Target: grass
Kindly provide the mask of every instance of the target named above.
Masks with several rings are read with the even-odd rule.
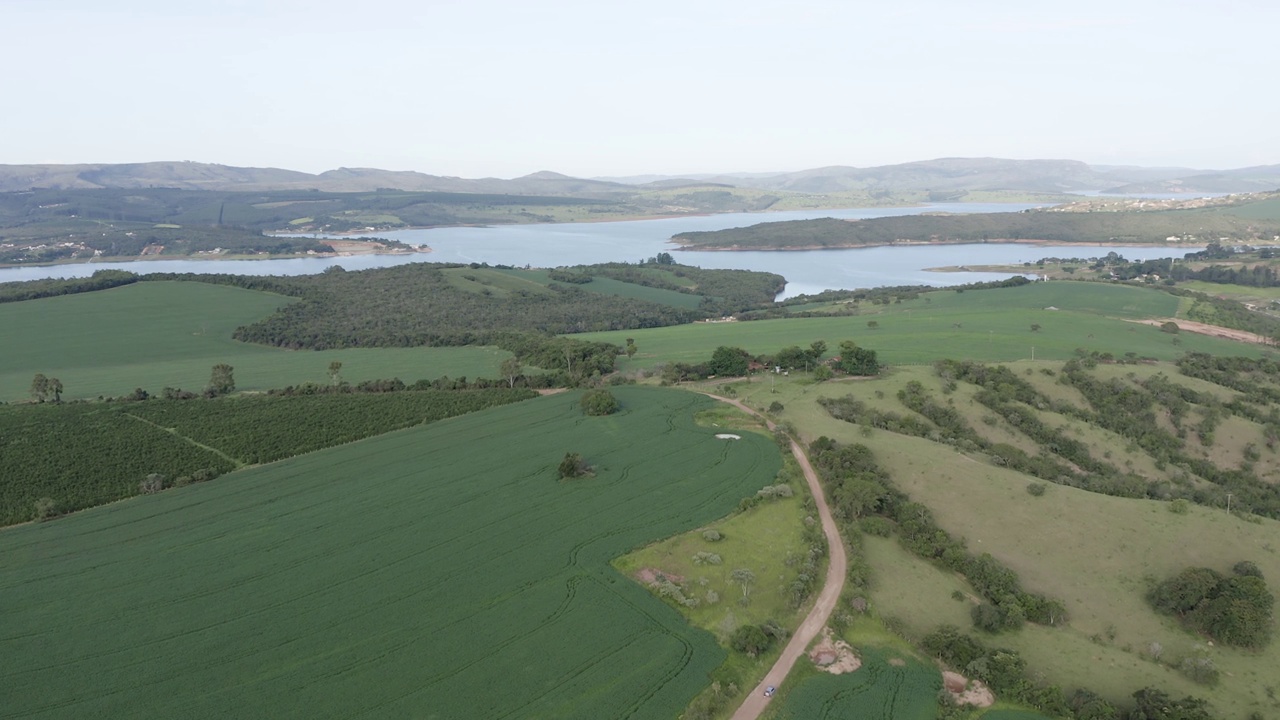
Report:
[[[930,293],[916,300],[862,309],[858,316],[822,317],[686,325],[649,329],[585,334],[576,337],[622,344],[626,337],[634,337],[639,351],[632,360],[619,359],[622,369],[650,368],[662,362],[704,362],[721,345],[742,347],[755,354],[772,353],[791,345],[806,347],[814,340],[825,339],[834,353],[839,342],[849,339],[877,351],[881,362],[895,365],[931,362],[943,358],[960,358],[1003,363],[1028,358],[1066,360],[1079,348],[1171,360],[1191,351],[1225,355],[1260,355],[1263,347],[1186,333],[1172,336],[1154,327],[1119,320],[1171,316],[1177,311],[1178,299],[1159,291],[1097,283],[1047,283],[995,290]],[[878,322],[878,329],[867,328],[870,320]],[[1033,324],[1042,326],[1038,332],[1030,329]]]
[[[263,390],[308,382],[329,383],[327,369],[331,361],[343,362],[342,378],[353,383],[368,379],[398,377],[409,382],[422,378],[498,376],[498,365],[511,354],[491,347],[350,349],[330,351],[291,351],[233,341],[230,334],[236,327],[261,319],[293,299],[267,293],[195,282],[145,282],[92,293],[0,304],[0,326],[6,329],[5,353],[0,354],[0,401],[28,400],[31,381],[36,372],[60,379],[66,389],[64,399],[122,395],[140,387],[157,394],[165,386],[201,390],[208,382],[212,365],[225,362],[233,366],[238,390]]]
[[[1033,497],[1025,490],[1033,478],[966,456],[945,445],[876,430],[866,435],[862,428],[830,418],[816,402],[818,396],[841,396],[850,392],[872,405],[906,413],[894,397],[897,389],[912,379],[920,380],[939,397],[955,397],[957,407],[979,433],[989,429],[978,420],[985,408],[969,405],[962,392],[941,396],[938,379],[927,368],[900,368],[876,380],[815,383],[805,377],[779,378],[773,393],[768,382],[734,383],[738,395],[756,408],[777,400],[786,406],[780,417],[794,423],[807,441],[819,435],[869,445],[900,488],[932,509],[943,528],[966,539],[971,552],[989,552],[1019,573],[1025,588],[1063,600],[1071,621],[1063,628],[1028,626],[1018,633],[986,638],[989,644],[1016,649],[1027,659],[1031,670],[1066,688],[1087,687],[1118,704],[1128,703],[1134,690],[1153,684],[1178,697],[1190,694],[1210,699],[1219,717],[1242,718],[1255,710],[1266,715],[1275,709],[1267,693],[1280,688],[1280,648],[1274,643],[1259,653],[1211,646],[1149,608],[1142,597],[1151,584],[1189,566],[1209,566],[1225,572],[1238,560],[1254,560],[1268,578],[1280,578],[1280,523],[1264,519],[1251,523],[1211,508],[1192,506],[1186,516],[1170,513],[1165,502],[1116,498],[1051,484],[1043,497]],[[875,610],[916,638],[944,622],[969,627],[968,605],[950,597],[955,590],[973,594],[962,580],[908,554],[889,541],[866,538],[867,553],[875,572],[871,597]],[[1097,428],[1079,427],[1072,434],[1092,445],[1095,458],[1110,450],[1110,461],[1123,467],[1128,459],[1145,472],[1151,459],[1131,451],[1125,440]],[[1238,463],[1239,445],[1251,436],[1264,454],[1258,469],[1271,460],[1252,423],[1242,429],[1224,420],[1208,453],[1224,452]],[[1208,652],[1222,673],[1221,684],[1212,688],[1194,684],[1171,668],[1187,655]],[[1175,382],[1200,387],[1168,365],[1099,367],[1098,374],[1149,376],[1163,371]],[[1054,380],[1039,371],[1055,364],[1041,362],[1013,364],[1015,371],[1042,386]],[[1163,664],[1151,661],[1148,651],[1153,641],[1163,646]],[[1043,415],[1053,424],[1079,425],[1051,414]],[[1199,445],[1192,432],[1188,447]]]
[[[62,520],[0,531],[0,600],[7,630],[0,639],[0,695],[6,715],[56,717],[396,716],[435,717],[671,718],[701,689],[725,656],[711,635],[689,626],[679,614],[609,566],[623,552],[727,515],[740,498],[771,479],[779,467],[777,446],[758,435],[727,444],[693,423],[693,414],[713,402],[691,394],[643,388],[617,388],[624,410],[610,417],[584,418],[573,394],[552,396],[382,436],[237,473],[206,483],[101,507]],[[553,469],[568,448],[581,453],[596,468],[594,477],[564,483]]]
[[[1186,634],[1174,622],[1156,615],[1142,599],[1149,584],[1191,565],[1213,567],[1223,571],[1242,558],[1256,561],[1268,577],[1280,577],[1280,557],[1276,553],[1280,524],[1266,519],[1254,525],[1209,508],[1193,507],[1187,515],[1170,514],[1167,503],[1115,498],[1055,485],[1040,499],[1026,493],[1027,476],[963,458],[951,449],[926,441],[876,432],[872,439],[857,438],[872,447],[899,487],[931,508],[944,528],[966,539],[974,552],[988,551],[1017,571],[1028,589],[1063,599],[1072,621],[1063,629],[1031,628],[998,641],[1023,653],[1032,668],[1067,686],[1088,686],[1117,703],[1142,686],[1154,684],[1175,693],[1203,695],[1233,718],[1269,704],[1263,688],[1280,685],[1280,649],[1273,645],[1259,655],[1215,647],[1211,654],[1225,677],[1216,689],[1196,686],[1141,655],[1152,642],[1162,643],[1167,661],[1194,653],[1203,640]],[[920,597],[918,590],[899,587],[899,599]],[[917,610],[912,617],[930,618]]]

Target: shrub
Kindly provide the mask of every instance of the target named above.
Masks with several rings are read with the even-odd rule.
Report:
[[[581,399],[581,406],[586,415],[599,416],[611,414],[620,409],[620,405],[616,398],[608,390],[600,389],[586,391]]]
[[[1176,514],[1187,514],[1189,510],[1189,501],[1183,498],[1179,498],[1170,502],[1169,511]]]
[[[771,414],[776,414],[782,412],[784,409],[784,405],[778,401],[774,401],[767,407],[767,412]]]
[[[714,529],[707,529],[702,534],[703,539],[709,542],[717,542],[723,539],[723,534]]]
[[[813,378],[818,381],[825,381],[831,379],[834,375],[833,371],[826,365],[818,365],[813,372]]]
[[[57,516],[57,505],[56,501],[48,497],[43,497],[35,501],[34,506],[34,520],[40,522]]]
[[[859,526],[862,531],[870,535],[881,537],[891,537],[894,525],[888,519],[880,516],[869,516],[862,518],[859,522]]]
[[[1176,322],[1171,321],[1167,321],[1160,326],[1160,330],[1166,333],[1175,334],[1179,333],[1180,329]]]
[[[150,473],[139,483],[139,492],[145,494],[152,494],[160,492],[164,488],[165,476],[157,473]]]
[[[567,452],[558,467],[558,471],[560,479],[570,479],[580,477],[585,475],[589,472],[589,468],[579,453]]]
[[[1034,482],[1027,485],[1026,489],[1028,493],[1037,497],[1042,496],[1046,493],[1047,485],[1044,483],[1038,483]]]

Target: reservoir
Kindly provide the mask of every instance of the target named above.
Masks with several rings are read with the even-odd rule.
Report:
[[[807,251],[681,251],[668,240],[675,234],[687,231],[726,229],[768,222],[829,217],[854,219],[935,212],[967,213],[1020,211],[1038,206],[1025,204],[974,203],[928,205],[915,207],[745,213],[594,223],[539,224],[399,230],[369,234],[431,248],[428,253],[260,260],[177,259],[0,268],[0,282],[61,277],[85,277],[100,269],[122,269],[142,274],[154,272],[228,273],[250,275],[310,275],[335,265],[354,270],[421,262],[477,263],[548,267],[609,262],[636,262],[670,251],[677,262],[706,268],[759,270],[781,274],[789,280],[783,297],[840,289],[923,284],[941,286],[1007,278],[1006,274],[965,272],[939,273],[925,271],[928,267],[1026,263],[1045,257],[1095,257],[1114,251],[1131,260],[1181,256],[1198,248],[1147,246],[1064,246],[1012,243],[895,246]]]

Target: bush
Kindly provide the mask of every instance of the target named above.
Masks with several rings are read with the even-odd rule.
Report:
[[[784,405],[778,401],[774,401],[767,407],[767,412],[771,414],[776,414],[782,412],[784,409]]]
[[[813,372],[813,378],[819,382],[831,379],[834,375],[834,373],[830,367],[826,365],[818,365]]]
[[[608,390],[597,389],[588,391],[581,397],[581,406],[586,415],[599,416],[611,414],[620,409],[620,405],[616,398]]]
[[[1033,496],[1039,497],[1045,494],[1047,487],[1046,483],[1038,483],[1034,482],[1027,485],[1026,491]]]
[[[1189,501],[1183,498],[1179,498],[1170,502],[1169,511],[1176,514],[1187,514],[1189,510]]]
[[[881,537],[891,537],[894,525],[888,519],[880,516],[869,516],[862,518],[859,522],[859,526],[862,531],[870,535]]]
[[[35,501],[34,506],[34,520],[41,522],[57,516],[57,505],[56,501],[48,497],[43,497]]]
[[[1180,329],[1176,322],[1171,321],[1167,321],[1160,326],[1160,330],[1166,333],[1175,334],[1179,333]]]
[[[579,453],[567,452],[561,462],[558,468],[559,477],[562,479],[570,479],[580,477],[585,475],[589,472],[589,468]]]
[[[1190,657],[1183,660],[1179,667],[1181,673],[1196,683],[1212,686],[1216,685],[1220,678],[1220,673],[1211,659],[1207,657],[1202,656],[1198,657]]]
[[[723,539],[723,535],[718,530],[712,529],[707,529],[702,534],[703,539],[709,542],[717,542]]]
[[[143,494],[152,494],[160,492],[164,488],[165,476],[157,473],[150,473],[139,484],[139,492]]]

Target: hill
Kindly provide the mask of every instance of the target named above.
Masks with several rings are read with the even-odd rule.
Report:
[[[1271,243],[1280,241],[1280,220],[1274,212],[1276,192],[1228,197],[1191,208],[1166,209],[1157,202],[1150,209],[1144,204],[1111,211],[1105,203],[1083,203],[1062,208],[1046,208],[1013,213],[931,214],[851,220],[823,219],[776,222],[723,230],[681,233],[671,238],[686,248],[701,250],[794,250],[916,243],[1025,242],[1120,244],[1208,243],[1212,242]]]
[[[1215,172],[1204,172],[1184,175],[1174,178],[1153,179],[1126,184],[1108,189],[1109,193],[1135,194],[1152,193],[1232,193],[1273,191],[1280,187],[1280,165],[1266,165]]]

